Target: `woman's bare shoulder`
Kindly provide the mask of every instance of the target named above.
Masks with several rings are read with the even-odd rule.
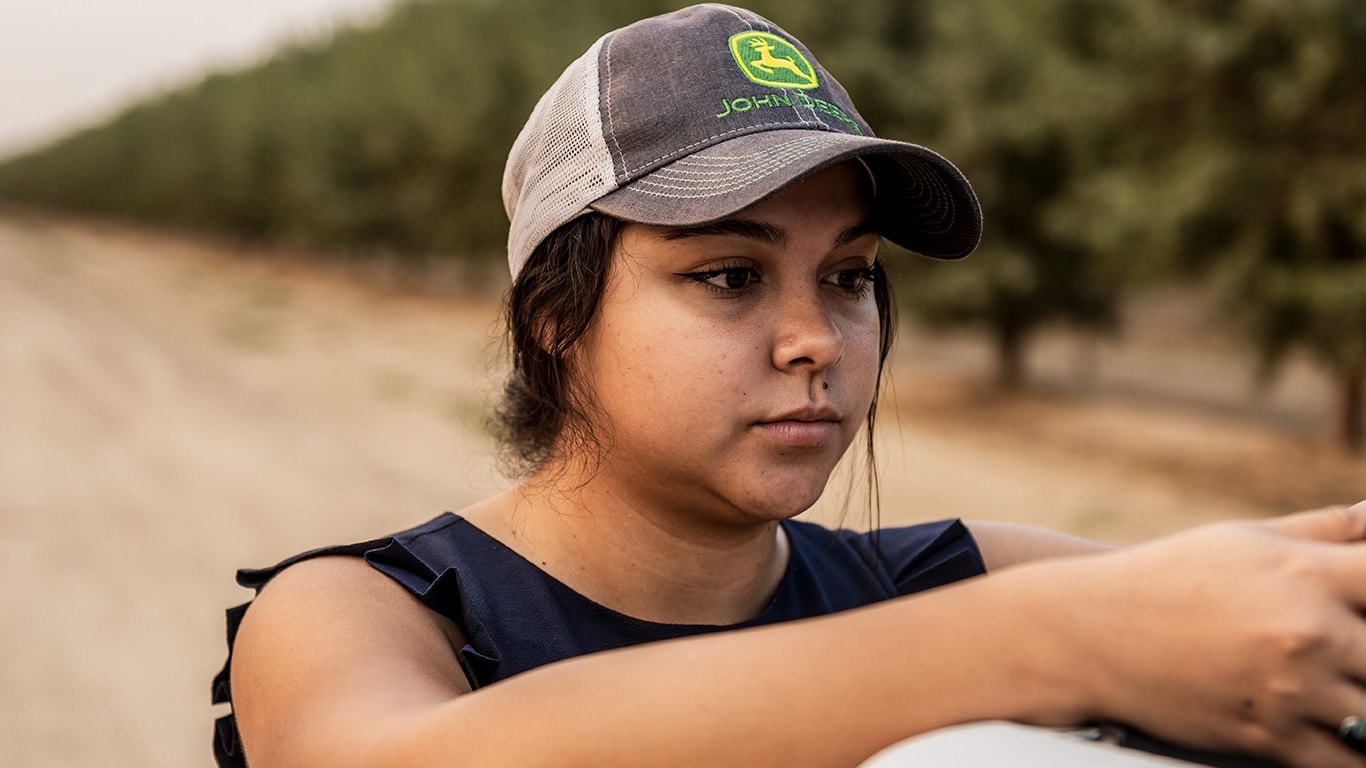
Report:
[[[330,557],[306,560],[284,569],[262,590],[245,615],[234,643],[231,682],[234,712],[241,737],[253,766],[360,763],[367,745],[377,750],[386,742],[386,723],[395,727],[413,713],[470,691],[454,650],[465,642],[454,623],[427,608],[404,588],[357,557]]]

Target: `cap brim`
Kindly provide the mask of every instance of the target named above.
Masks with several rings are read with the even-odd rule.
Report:
[[[956,259],[971,253],[980,241],[982,222],[980,204],[967,179],[954,165],[933,151],[915,144],[828,131],[785,129],[748,134],[716,144],[657,169],[589,204],[592,209],[627,221],[664,226],[689,226],[728,217],[811,173],[849,159],[862,158],[875,176],[874,218],[881,235],[897,245],[933,258]]]

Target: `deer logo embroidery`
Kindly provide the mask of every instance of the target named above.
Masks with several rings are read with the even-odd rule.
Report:
[[[812,64],[793,45],[779,37],[765,32],[750,31],[737,34],[730,38],[729,47],[739,67],[748,79],[760,85],[782,88],[812,89],[818,87],[818,80]]]

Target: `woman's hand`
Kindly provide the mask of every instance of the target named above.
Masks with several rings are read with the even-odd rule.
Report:
[[[1052,606],[1045,616],[1065,616],[1056,628],[1060,642],[1075,654],[1082,681],[1090,680],[1099,716],[1113,718],[1187,744],[1266,755],[1293,766],[1362,766],[1366,761],[1339,741],[1335,732],[1345,717],[1362,714],[1366,661],[1366,623],[1360,615],[1366,599],[1366,502],[1356,505],[1308,512],[1262,523],[1220,523],[1112,554],[1052,564],[1047,568],[1073,569],[1076,587],[1060,591],[1077,604]]]

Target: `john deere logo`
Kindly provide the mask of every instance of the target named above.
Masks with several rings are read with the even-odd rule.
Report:
[[[760,85],[781,88],[813,89],[819,85],[813,66],[794,46],[781,38],[765,32],[747,31],[732,36],[729,41],[729,47],[740,69],[751,81]]]

